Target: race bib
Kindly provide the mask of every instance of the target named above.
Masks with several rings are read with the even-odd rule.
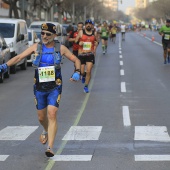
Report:
[[[49,66],[45,67],[40,67],[38,68],[39,82],[46,82],[55,81],[55,70],[54,66]]]
[[[166,34],[164,36],[165,41],[166,40],[170,40],[170,35]]]
[[[102,36],[107,36],[107,33],[106,32],[102,32]]]
[[[83,45],[83,50],[91,50],[92,43],[90,42],[84,42]]]

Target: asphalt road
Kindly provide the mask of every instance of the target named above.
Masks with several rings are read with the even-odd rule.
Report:
[[[51,159],[46,158],[44,153],[46,146],[41,145],[39,141],[39,136],[43,129],[38,122],[34,103],[33,88],[33,81],[34,69],[29,66],[25,72],[19,69],[15,75],[11,75],[9,79],[5,79],[3,84],[0,84],[0,170],[169,170],[170,164],[170,138],[169,134],[170,130],[170,95],[169,91],[170,83],[169,75],[170,71],[170,64],[164,65],[162,54],[161,39],[157,32],[144,31],[139,33],[133,32],[126,33],[125,41],[120,41],[120,35],[117,35],[116,45],[109,41],[108,51],[104,56],[101,52],[101,43],[97,49],[96,62],[92,72],[92,77],[90,85],[90,93],[86,94],[83,91],[83,85],[81,82],[75,83],[68,81],[73,71],[73,64],[66,59],[63,59],[62,69],[63,79],[63,91],[58,116],[58,123],[59,127],[54,146],[55,157]],[[156,43],[151,41],[152,34],[154,34]]]

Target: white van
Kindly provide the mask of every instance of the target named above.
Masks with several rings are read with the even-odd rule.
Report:
[[[41,25],[44,23],[51,23],[55,25],[56,27],[57,36],[55,40],[58,40],[61,44],[62,40],[62,28],[60,23],[51,21],[35,21],[31,23],[29,27],[29,28],[34,30],[35,28],[35,30],[40,29],[41,31]]]
[[[3,36],[7,44],[10,48],[11,58],[21,53],[28,48],[28,37],[27,26],[25,20],[20,19],[6,18],[0,18],[0,32]],[[13,66],[11,66],[11,73],[16,73],[16,67],[19,66],[22,68],[20,69],[26,70],[27,66],[27,60],[26,58],[24,59],[15,65]]]

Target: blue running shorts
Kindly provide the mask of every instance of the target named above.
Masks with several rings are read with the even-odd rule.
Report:
[[[48,91],[39,91],[35,89],[37,88],[34,88],[34,97],[37,110],[41,110],[45,108],[49,105],[50,105],[54,106],[58,108],[59,106],[59,104],[61,96],[61,92],[59,88],[57,86],[55,89]]]

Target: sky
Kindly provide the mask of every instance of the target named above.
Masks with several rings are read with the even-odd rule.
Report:
[[[121,10],[125,12],[126,8],[129,7],[134,7],[135,5],[135,0],[122,0],[122,5],[120,2],[121,0],[119,0],[119,6],[119,10]]]

